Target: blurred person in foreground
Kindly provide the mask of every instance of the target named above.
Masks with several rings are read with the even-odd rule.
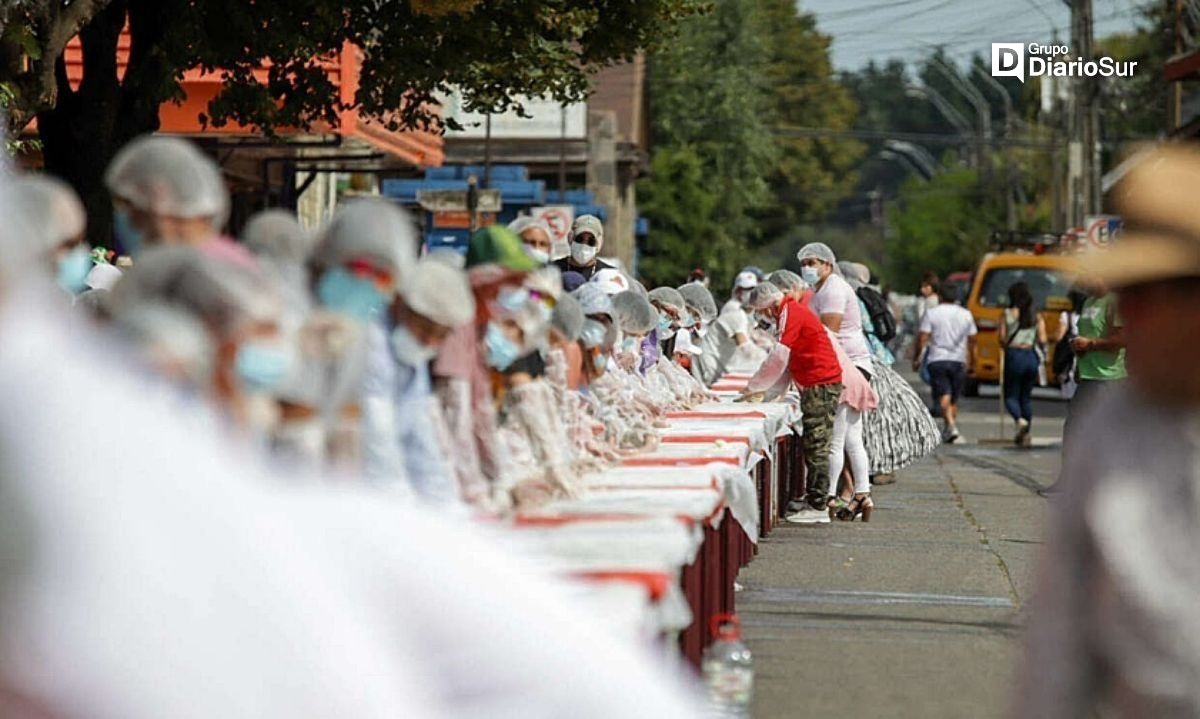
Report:
[[[135,259],[147,247],[166,244],[194,246],[212,259],[248,267],[256,267],[254,256],[243,246],[222,235],[221,230],[229,216],[229,195],[218,165],[187,139],[148,134],[135,139],[121,149],[105,171],[105,182],[112,196],[114,211],[114,235],[125,253]]]
[[[1200,248],[1200,212],[1193,196],[1200,179],[1200,151],[1176,145],[1151,151],[1112,192],[1126,228],[1110,249],[1085,258],[1084,272],[1116,292],[1122,317],[1129,380],[1101,395],[1075,424],[1065,449],[1060,494],[1050,501],[1052,512],[1027,629],[1028,649],[1021,666],[1013,717],[1029,718],[1112,716],[1169,719],[1200,716],[1200,613],[1196,612],[1200,588],[1200,473],[1200,375],[1189,363],[1200,328]]]
[[[73,190],[59,179],[42,175],[33,175],[19,178],[13,185],[14,200],[41,229],[32,237],[42,241],[38,248],[39,260],[44,268],[52,272],[59,287],[74,298],[88,288],[87,279],[93,267],[90,247],[84,239],[87,221],[85,210]]]

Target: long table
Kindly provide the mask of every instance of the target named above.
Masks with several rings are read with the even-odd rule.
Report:
[[[576,580],[582,601],[590,601],[609,623],[669,648],[697,667],[703,650],[712,639],[708,620],[715,614],[735,610],[735,581],[739,570],[753,559],[758,540],[772,530],[788,501],[798,495],[800,467],[798,452],[799,410],[795,398],[773,403],[739,404],[732,401],[745,387],[749,375],[729,374],[712,388],[720,399],[683,412],[669,413],[656,449],[624,460],[619,466],[579,478],[583,491],[579,498],[559,500],[513,517],[512,526],[522,543],[561,575]]]

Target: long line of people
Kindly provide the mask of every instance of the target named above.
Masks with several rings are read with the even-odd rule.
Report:
[[[789,520],[805,524],[872,517],[871,486],[938,446],[938,432],[916,393],[889,366],[893,359],[869,328],[869,315],[855,289],[870,280],[864,266],[838,262],[830,248],[817,242],[799,252],[802,275],[747,268],[737,276],[729,300],[721,309],[702,282],[650,289],[598,258],[605,232],[597,217],[580,216],[571,228],[569,256],[551,264],[549,227],[529,218],[475,232],[465,253],[421,253],[413,221],[402,208],[378,198],[346,201],[326,226],[309,233],[289,214],[271,209],[250,220],[239,242],[223,235],[230,201],[217,165],[185,140],[149,136],[126,145],[105,175],[113,200],[115,237],[130,258],[122,270],[83,244],[85,215],[69,188],[41,178],[22,178],[11,184],[9,201],[37,231],[41,267],[72,299],[71,322],[121,347],[127,361],[117,370],[139,374],[177,415],[179,427],[224,436],[292,482],[357,486],[397,504],[451,517],[502,514],[581,494],[580,476],[655,447],[665,414],[714,399],[708,388],[732,369],[756,373],[741,401],[776,399],[796,387],[802,412],[808,495],[789,508]]]

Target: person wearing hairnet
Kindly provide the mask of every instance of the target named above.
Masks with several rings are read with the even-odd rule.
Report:
[[[830,522],[827,508],[830,485],[830,453],[834,424],[843,391],[842,370],[832,343],[819,319],[808,309],[790,297],[786,297],[771,283],[762,283],[752,293],[749,302],[755,311],[775,321],[779,327],[780,343],[789,349],[788,367],[792,380],[800,390],[803,429],[802,436],[806,474],[806,499],[803,506],[785,518],[790,522],[805,524]]]
[[[86,280],[93,266],[91,251],[84,238],[87,220],[85,211],[77,196],[69,186],[54,177],[42,175],[17,178],[11,189],[14,204],[21,207],[30,219],[35,231],[28,241],[36,244],[39,262],[55,279],[59,287],[73,297],[87,289]]]
[[[815,242],[803,246],[796,255],[801,267],[801,276],[815,291],[808,305],[821,319],[822,323],[837,334],[840,344],[852,361],[869,380],[872,373],[871,354],[863,329],[862,317],[857,296],[854,291],[837,270],[837,257],[825,243]]]
[[[466,271],[475,301],[475,320],[447,336],[432,367],[436,391],[455,450],[451,458],[462,495],[469,503],[500,509],[506,508],[505,471],[505,449],[497,439],[497,399],[493,385],[493,373],[509,369],[525,352],[515,326],[507,326],[500,317],[503,308],[499,302],[502,289],[518,289],[526,274],[539,268],[539,264],[524,252],[520,239],[504,226],[488,226],[472,234],[465,260]]]
[[[672,357],[674,353],[675,338],[680,329],[688,325],[684,321],[688,314],[686,303],[681,294],[675,289],[671,287],[658,287],[649,291],[648,298],[659,314],[658,322],[656,330],[660,344],[660,350],[665,357]]]
[[[126,315],[139,313],[147,304],[165,303],[194,317],[209,333],[213,350],[210,392],[230,419],[256,440],[265,442],[279,422],[279,412],[274,393],[291,373],[294,356],[281,331],[282,300],[272,286],[263,284],[255,272],[227,265],[203,255],[196,247],[177,246],[148,249],[112,292],[110,310],[120,325]]]
[[[583,377],[583,353],[578,341],[585,317],[579,303],[569,294],[562,294],[552,312],[548,337],[550,349],[547,358],[547,376],[557,385],[572,390],[578,389]]]
[[[568,238],[570,250],[570,255],[552,263],[562,272],[576,272],[589,281],[599,270],[614,269],[610,264],[598,259],[598,255],[603,246],[604,238],[604,229],[600,219],[592,215],[582,215],[574,219]]]
[[[425,258],[416,263],[390,308],[390,350],[393,366],[387,367],[392,405],[390,412],[370,412],[364,431],[364,444],[369,445],[391,441],[398,443],[405,471],[402,476],[389,476],[390,466],[377,467],[381,452],[367,454],[366,475],[377,483],[390,484],[407,479],[415,496],[426,504],[446,508],[462,508],[458,485],[440,445],[436,427],[440,412],[433,398],[429,367],[443,341],[450,332],[469,323],[475,315],[474,302],[465,274],[435,259]]]
[[[396,482],[393,487],[408,488],[398,442],[379,440],[369,446],[362,441],[367,426],[391,425],[393,368],[386,328],[388,308],[408,269],[416,259],[415,231],[406,213],[392,203],[377,199],[356,199],[342,205],[319,235],[309,261],[316,305],[300,329],[297,337],[298,367],[279,392],[284,414],[283,432],[275,441],[279,450],[304,463],[318,466],[328,463],[356,476],[367,466]]]
[[[119,151],[106,170],[105,183],[112,197],[114,210],[114,234],[124,253],[135,258],[147,247],[166,244],[192,246],[200,249],[206,256],[224,262],[249,267],[255,267],[253,255],[242,246],[220,234],[229,214],[229,195],[220,170],[216,163],[189,141],[181,138],[156,135],[147,135],[132,140]]]
[[[657,361],[658,355],[656,338],[654,334],[658,323],[658,315],[653,306],[648,300],[632,290],[628,290],[612,296],[613,310],[622,333],[621,345],[614,350],[617,364],[624,369],[644,375],[647,369]]]
[[[518,235],[522,241],[526,253],[540,264],[545,265],[550,263],[550,255],[552,244],[552,232],[550,227],[543,219],[530,216],[521,216],[509,224],[508,229]]]
[[[692,358],[691,368],[694,375],[705,387],[710,387],[725,374],[738,348],[734,335],[736,327],[726,320],[719,320],[715,301],[707,288],[697,283],[689,283],[677,288],[693,314],[698,318],[689,338],[701,351]]]
[[[799,275],[789,270],[781,269],[773,272],[767,277],[767,281],[777,286],[784,294],[801,303],[806,304],[812,293],[810,286]]]
[[[284,294],[290,312],[302,316],[307,313],[313,302],[306,264],[315,242],[314,235],[302,227],[294,214],[286,210],[270,209],[253,215],[242,230],[242,242],[258,259],[260,265],[279,285]]]

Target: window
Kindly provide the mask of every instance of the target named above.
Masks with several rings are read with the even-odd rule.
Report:
[[[982,282],[979,300],[980,305],[987,307],[1008,307],[1008,289],[1017,282],[1026,282],[1034,299],[1034,307],[1038,310],[1045,310],[1047,298],[1052,297],[1066,298],[1070,287],[1069,283],[1061,271],[1045,268],[997,268],[987,272]]]

